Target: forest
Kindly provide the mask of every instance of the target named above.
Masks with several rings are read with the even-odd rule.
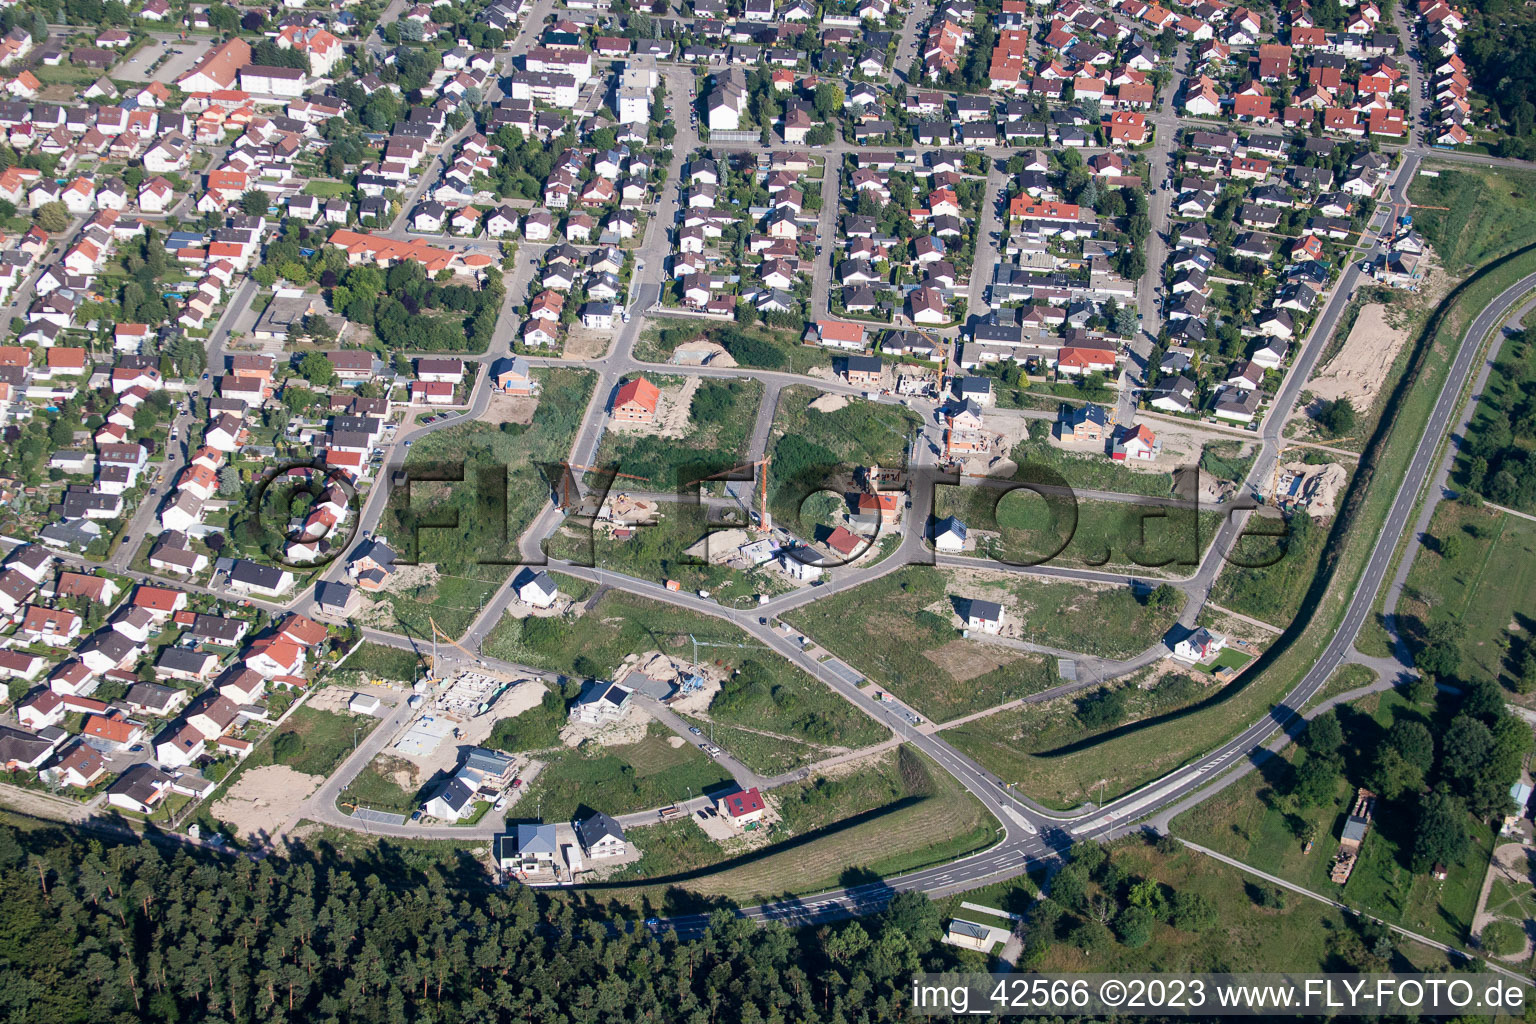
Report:
[[[290,859],[218,858],[148,841],[123,846],[48,826],[24,831],[0,821],[0,881],[7,894],[0,949],[0,1020],[17,1024],[251,1022],[458,1024],[498,1021],[579,1022],[876,1022],[906,1018],[902,997],[912,971],[956,969],[957,951],[938,943],[942,923],[936,907],[921,895],[899,894],[882,915],[795,932],[776,926],[761,928],[720,909],[700,936],[683,942],[673,931],[654,935],[625,910],[601,906],[579,894],[552,897],[524,887],[490,888],[475,863],[441,863],[387,843],[355,856],[323,844],[295,848]]]

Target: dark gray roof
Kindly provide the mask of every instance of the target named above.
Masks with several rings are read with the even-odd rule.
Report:
[[[621,841],[625,841],[625,834],[622,827],[614,818],[602,812],[596,812],[589,817],[575,824],[575,830],[583,848],[589,850],[598,842],[608,835]]]

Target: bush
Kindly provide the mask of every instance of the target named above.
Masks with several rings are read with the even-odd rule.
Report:
[[[289,730],[276,735],[273,741],[273,761],[282,764],[292,764],[302,757],[305,748],[303,737],[295,731]]]

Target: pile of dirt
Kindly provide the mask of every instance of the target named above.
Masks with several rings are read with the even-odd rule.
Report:
[[[850,401],[846,396],[835,394],[825,393],[809,403],[807,408],[824,414],[833,413],[848,406]]]
[[[1288,463],[1281,466],[1281,473],[1301,478],[1300,483],[1293,488],[1286,489],[1300,495],[1309,514],[1315,518],[1328,518],[1334,514],[1338,496],[1346,483],[1348,475],[1344,467],[1336,463],[1313,465],[1302,463]]]
[[[1371,303],[1363,306],[1349,335],[1339,350],[1308,384],[1308,389],[1319,400],[1329,402],[1347,397],[1359,411],[1370,410],[1380,392],[1391,366],[1410,335],[1406,326],[1394,326],[1388,305]]]
[[[673,352],[672,361],[679,365],[705,365],[723,367],[736,367],[738,364],[725,348],[719,344],[704,338],[700,338],[681,344]]]
[[[216,819],[230,823],[238,838],[263,840],[273,835],[295,813],[306,798],[324,782],[323,777],[299,772],[285,765],[272,765],[254,768],[242,774],[211,810]]]
[[[589,740],[606,747],[631,745],[643,741],[652,721],[651,716],[632,703],[624,717],[617,722],[597,724],[581,723],[571,723],[562,729],[559,738],[564,746],[574,748]]]

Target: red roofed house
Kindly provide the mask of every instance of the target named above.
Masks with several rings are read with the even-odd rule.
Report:
[[[721,813],[734,824],[741,825],[761,820],[767,813],[766,806],[758,789],[754,787],[744,791],[738,791],[727,795],[719,800],[718,807]]]
[[[1152,460],[1160,453],[1161,445],[1151,430],[1144,424],[1139,424],[1123,432],[1115,442],[1111,454],[1112,459],[1121,461],[1132,460]]]
[[[613,419],[620,422],[649,423],[654,420],[659,400],[659,389],[653,384],[643,377],[636,377],[622,384],[614,395],[612,411]]]
[[[865,347],[865,331],[863,325],[836,320],[818,320],[817,325],[818,339],[823,346],[861,352]]]
[[[164,621],[176,612],[186,608],[188,597],[185,592],[152,586],[140,585],[135,591],[132,601],[133,607],[147,609],[159,621]]]
[[[866,543],[863,539],[852,533],[842,526],[837,526],[825,540],[827,546],[845,557],[851,557]]]
[[[1102,121],[1111,143],[1123,143],[1133,145],[1139,145],[1147,140],[1145,115],[1136,112],[1116,111]]]
[[[1089,374],[1094,372],[1113,373],[1116,366],[1116,356],[1114,350],[1075,346],[1064,346],[1059,352],[1057,364],[1058,373],[1063,375],[1078,376]]]

